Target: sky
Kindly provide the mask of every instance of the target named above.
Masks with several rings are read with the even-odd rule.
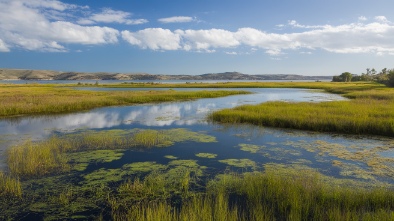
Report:
[[[70,0],[0,0],[0,68],[30,69],[89,72],[115,72],[128,73],[143,72],[153,74],[185,74],[192,75],[236,71],[246,74],[289,74],[331,76],[340,74],[347,71],[356,74],[361,74],[368,68],[379,70],[386,68],[394,68],[394,1],[390,0],[227,0]]]

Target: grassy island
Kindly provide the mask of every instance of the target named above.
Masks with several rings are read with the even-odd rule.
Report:
[[[44,114],[63,113],[87,110],[99,107],[119,105],[129,105],[146,103],[161,102],[182,101],[203,98],[212,98],[231,95],[249,93],[240,91],[197,91],[199,92],[187,91],[182,92],[170,90],[164,91],[112,91],[108,92],[98,91],[90,91],[76,90],[67,85],[54,85],[34,84],[18,85],[6,84],[0,86],[0,117],[23,115]]]
[[[394,136],[394,89],[375,83],[330,83],[302,83],[262,84],[261,87],[271,87],[306,88],[323,89],[328,92],[340,94],[350,99],[346,101],[333,101],[316,103],[310,102],[268,102],[256,105],[245,105],[229,109],[222,110],[212,113],[209,117],[214,121],[225,123],[248,123],[257,125],[308,130],[323,132],[330,132],[356,134],[366,134],[375,135]]]

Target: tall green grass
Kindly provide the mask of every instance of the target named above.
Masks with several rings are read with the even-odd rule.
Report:
[[[196,92],[190,91],[185,91],[181,92],[177,91],[121,91],[99,92],[75,90],[70,88],[51,85],[0,85],[0,112],[0,116],[9,116],[31,114],[40,114],[61,113],[86,110],[98,107],[120,105],[128,105],[145,103],[177,101],[204,98],[211,98],[239,94],[244,94],[249,92],[233,91],[200,91]]]
[[[51,139],[52,140],[36,143],[28,141],[20,145],[15,146],[9,149],[7,153],[7,163],[10,170],[12,174],[19,176],[27,177],[32,176],[38,176],[50,173],[57,172],[62,172],[66,171],[70,168],[67,163],[67,159],[63,153],[62,146],[58,145],[58,141]]]
[[[357,134],[366,134],[390,136],[394,136],[394,89],[390,88],[381,88],[378,84],[375,89],[375,84],[339,84],[341,85],[333,84],[331,88],[326,88],[327,91],[344,94],[342,95],[352,99],[348,101],[339,101],[315,103],[309,102],[269,102],[256,105],[246,105],[230,109],[221,110],[211,114],[209,118],[215,121],[225,123],[248,123],[257,125],[310,130],[325,132],[333,132]]]
[[[284,176],[270,172],[266,173],[257,172],[242,175],[236,174],[226,174],[215,180],[209,182],[206,192],[182,198],[181,206],[174,205],[171,200],[143,200],[121,208],[117,203],[112,211],[112,219],[117,220],[224,220],[392,220],[394,216],[394,192],[390,189],[369,189],[332,186],[322,181],[317,173],[299,173],[300,176]],[[123,202],[119,199],[118,203]]]
[[[22,197],[22,189],[20,180],[17,178],[15,178],[3,173],[4,172],[0,172],[0,197]]]

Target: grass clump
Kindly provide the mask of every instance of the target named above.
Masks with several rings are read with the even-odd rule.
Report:
[[[4,172],[0,172],[0,197],[21,197],[22,195],[22,189],[20,180],[17,178],[15,178],[3,173]]]
[[[77,111],[87,110],[98,107],[121,105],[128,105],[157,102],[161,102],[180,101],[203,98],[210,98],[249,93],[240,91],[200,91],[196,92],[190,91],[123,91],[99,92],[75,90],[71,88],[63,87],[60,85],[14,85],[9,84],[5,85],[0,85],[0,113],[0,117],[19,115],[62,113]]]
[[[70,169],[67,163],[67,159],[63,153],[61,149],[57,144],[56,140],[50,139],[52,140],[36,143],[31,142],[33,141],[28,141],[23,144],[15,146],[9,149],[7,153],[7,163],[10,170],[12,174],[19,176],[27,177],[34,176],[38,176],[50,173],[56,172],[64,172]]]

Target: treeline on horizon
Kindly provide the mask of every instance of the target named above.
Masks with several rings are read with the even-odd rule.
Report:
[[[345,72],[338,76],[333,76],[332,82],[346,82],[367,81],[373,81],[384,84],[390,87],[394,87],[394,69],[390,69],[384,68],[379,72],[378,72],[373,68],[371,68],[373,69],[367,68],[365,73],[363,73],[360,75],[353,74],[349,72]]]

